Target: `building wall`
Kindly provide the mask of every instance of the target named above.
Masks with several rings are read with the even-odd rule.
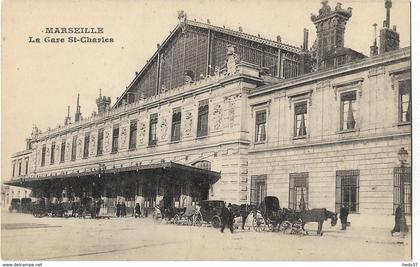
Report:
[[[338,69],[333,72],[322,72],[311,78],[304,76],[289,83],[280,83],[277,90],[274,86],[268,93],[251,95],[249,100],[248,127],[253,139],[255,135],[255,112],[259,110],[267,110],[267,141],[259,144],[252,140],[249,155],[249,178],[253,175],[267,174],[267,194],[278,196],[282,206],[288,207],[289,197],[289,173],[309,172],[309,208],[324,207],[335,210],[336,170],[360,170],[359,187],[359,212],[373,214],[393,214],[393,168],[399,166],[397,153],[402,146],[411,154],[411,124],[399,122],[398,80],[410,79],[410,69],[409,50],[406,49],[368,60],[363,63],[355,63]],[[356,90],[356,126],[353,131],[340,131],[340,93]],[[308,112],[307,137],[294,138],[294,102],[307,101]]]
[[[246,186],[247,182],[246,173],[248,138],[242,127],[246,115],[243,111],[247,104],[246,92],[261,82],[258,77],[258,71],[247,72],[247,79],[240,73],[240,66],[238,71],[229,75],[222,73],[196,83],[185,85],[175,90],[109,111],[105,114],[96,116],[79,122],[43,133],[33,140],[33,156],[34,168],[28,177],[41,177],[84,172],[98,170],[101,164],[105,164],[107,169],[131,166],[138,164],[158,163],[162,160],[191,165],[200,160],[207,160],[211,162],[212,170],[221,172],[221,178],[213,188],[214,193],[210,197],[238,203],[247,201]],[[208,118],[208,136],[201,137],[197,136],[198,111],[200,100],[208,100],[209,107]],[[172,114],[174,108],[180,108],[182,113],[181,126],[181,139],[177,141],[171,141]],[[153,146],[149,145],[149,130],[150,114],[158,114],[157,135],[157,144]],[[66,143],[65,161],[60,163],[60,150],[56,151],[54,163],[50,162],[51,145],[54,141],[59,148],[64,139]],[[131,120],[137,120],[137,135],[135,148],[129,150],[129,142],[130,124]],[[97,148],[98,130],[104,128],[103,155],[96,155]],[[119,127],[118,152],[112,153],[112,133],[115,126]],[[83,157],[84,143],[84,138],[87,131],[90,135],[88,157]],[[71,151],[73,136],[77,136],[76,159],[71,161]],[[42,148],[45,144],[46,148],[45,165],[41,166]],[[254,74],[255,80],[249,75]]]

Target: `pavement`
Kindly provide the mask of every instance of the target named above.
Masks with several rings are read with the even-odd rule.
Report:
[[[2,212],[1,225],[1,260],[55,261],[90,260],[102,261],[107,260],[261,260],[315,261],[320,260],[387,261],[406,261],[411,259],[411,242],[410,235],[403,237],[390,235],[391,227],[365,227],[353,223],[346,231],[341,231],[339,225],[332,227],[329,222],[324,222],[324,236],[316,236],[317,223],[310,223],[306,227],[309,231],[309,235],[294,235],[275,232],[255,232],[251,229],[237,230],[232,235],[227,229],[223,234],[217,229],[207,226],[182,226],[155,222],[149,218],[135,218],[131,217],[102,219],[56,218],[46,217],[37,219],[33,215]]]

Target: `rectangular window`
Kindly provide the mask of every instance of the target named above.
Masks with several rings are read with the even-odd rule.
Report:
[[[18,161],[18,176],[21,176],[22,174],[22,161],[20,158]]]
[[[267,187],[266,185],[267,175],[252,175],[251,178],[251,195],[250,200],[251,204],[257,205],[263,201],[267,194]]]
[[[60,162],[64,162],[65,160],[65,156],[66,142],[64,139],[61,144],[61,149],[60,158]]]
[[[156,133],[157,128],[158,118],[158,114],[156,113],[150,115],[149,132],[149,145],[152,146],[156,145],[157,141],[157,131]]]
[[[29,157],[25,158],[25,175],[27,175],[29,170],[29,158],[27,158]]]
[[[355,213],[359,212],[359,182],[360,170],[337,170],[336,173],[336,212],[339,212],[341,207],[345,205],[349,208],[349,213]]]
[[[197,135],[198,137],[207,136],[208,132],[208,115],[209,109],[208,104],[208,100],[203,100],[199,102],[198,116]]]
[[[303,137],[307,135],[307,103],[306,101],[304,102],[296,103],[295,106],[295,119],[294,136],[297,137]]]
[[[15,175],[16,163],[16,161],[12,161],[12,177],[16,176]]]
[[[103,142],[104,134],[104,130],[103,128],[98,130],[97,148],[97,155],[99,156],[103,154]]]
[[[411,122],[411,80],[406,80],[402,81],[399,81],[398,85],[399,89],[399,121],[402,122]]]
[[[73,136],[72,144],[71,155],[71,159],[72,161],[76,160],[76,156],[77,140],[77,136]]]
[[[54,164],[55,156],[55,142],[52,142],[51,147],[50,162],[50,164]]]
[[[256,115],[256,129],[255,142],[265,142],[266,138],[266,112],[265,110],[263,111],[257,111],[255,117]]]
[[[135,149],[136,147],[137,128],[137,122],[139,122],[135,119],[130,122],[130,127],[129,144],[129,149]]]
[[[356,91],[351,91],[353,92],[348,92],[341,94],[341,124],[340,129],[343,130],[351,130],[356,128],[356,118],[357,112]]]
[[[88,158],[89,154],[90,137],[90,133],[85,133],[84,143],[83,158]]]
[[[43,145],[41,153],[41,166],[45,166],[46,149],[46,145]]]
[[[404,203],[404,211],[406,215],[411,215],[412,207],[412,181],[411,168],[407,167],[402,168],[397,166],[394,170],[394,178],[393,205],[393,209],[394,215],[396,209],[401,203],[401,193],[403,192]],[[404,191],[402,192],[401,187],[401,178],[404,186]]]
[[[171,141],[179,141],[180,139],[181,121],[181,108],[175,108],[174,110],[173,108],[172,122],[171,137]]]
[[[290,173],[289,178],[289,208],[295,210],[304,210],[308,209],[308,188],[309,186],[308,182],[309,172],[304,172],[302,173]]]
[[[113,131],[112,142],[112,153],[116,153],[118,151],[119,133],[119,125],[117,124],[118,125],[114,125]]]

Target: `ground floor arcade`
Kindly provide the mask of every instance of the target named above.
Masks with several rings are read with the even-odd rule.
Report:
[[[117,203],[125,203],[129,214],[137,202],[146,209],[151,209],[163,202],[165,206],[183,207],[195,204],[202,200],[208,199],[212,186],[218,179],[221,174],[209,170],[178,164],[171,162],[166,163],[162,163],[116,169],[101,169],[95,172],[62,175],[53,177],[44,177],[10,182],[16,185],[31,188],[33,197],[38,198],[42,197],[52,202],[70,202],[79,200],[88,197],[98,199],[102,199],[102,212],[109,214],[115,213]]]

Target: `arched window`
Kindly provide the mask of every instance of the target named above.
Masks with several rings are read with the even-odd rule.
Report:
[[[194,167],[206,170],[211,170],[211,162],[207,161],[199,161],[193,164]]]

